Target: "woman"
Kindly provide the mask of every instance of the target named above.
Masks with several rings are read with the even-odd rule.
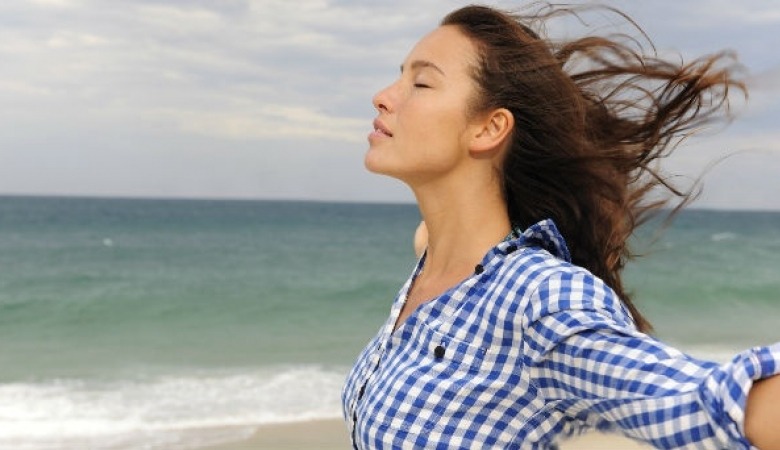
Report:
[[[724,366],[696,360],[646,335],[650,327],[623,290],[620,274],[629,253],[626,241],[642,218],[663,204],[646,200],[651,189],[667,186],[653,165],[673,147],[674,138],[710,119],[725,105],[727,89],[741,87],[717,55],[682,66],[639,55],[623,44],[604,38],[584,38],[554,48],[515,17],[492,8],[471,6],[450,13],[438,28],[418,42],[402,65],[399,79],[376,95],[373,102],[378,113],[365,162],[368,170],[400,179],[413,190],[428,231],[428,247],[394,303],[388,321],[361,354],[344,387],[343,406],[355,449],[413,448],[460,449],[483,448],[553,448],[560,439],[590,428],[613,429],[661,448],[780,448],[780,349],[780,344],[746,351]]]

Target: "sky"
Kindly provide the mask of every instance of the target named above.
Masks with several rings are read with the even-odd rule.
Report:
[[[412,202],[411,192],[398,181],[368,173],[362,165],[375,112],[370,102],[374,93],[397,78],[400,63],[417,40],[431,30],[446,13],[469,2],[449,0],[175,0],[126,0],[13,0],[0,2],[0,195],[56,195],[194,198],[277,199],[378,202]],[[604,0],[606,4],[623,9],[643,27],[660,53],[690,58],[727,49],[737,51],[750,87],[749,101],[734,101],[735,122],[685,142],[666,167],[683,180],[694,178],[706,168],[703,193],[695,206],[711,208],[780,210],[780,53],[775,42],[780,26],[780,0],[656,0],[652,1]],[[522,6],[521,2],[497,1],[485,3],[513,9]],[[571,32],[561,27],[550,34]]]

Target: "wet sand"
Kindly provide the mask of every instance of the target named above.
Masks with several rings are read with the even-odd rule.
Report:
[[[252,438],[240,442],[208,447],[203,450],[347,450],[351,448],[345,425],[341,420],[322,420],[317,421],[261,426]],[[561,445],[561,450],[638,450],[652,448],[619,436],[591,433],[566,442]]]

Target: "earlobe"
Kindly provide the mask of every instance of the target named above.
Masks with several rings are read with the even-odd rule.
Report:
[[[490,112],[481,122],[472,140],[470,151],[480,153],[491,152],[500,148],[510,134],[514,126],[514,118],[511,112],[505,108],[500,108]]]

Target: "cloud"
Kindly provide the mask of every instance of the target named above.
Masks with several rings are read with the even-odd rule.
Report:
[[[93,34],[76,32],[67,30],[69,31],[64,31],[58,32],[45,41],[45,45],[50,48],[60,51],[65,49],[72,48],[96,47],[109,45],[110,41],[103,37]]]
[[[780,66],[776,66],[766,70],[752,75],[748,82],[750,87],[757,90],[762,93],[775,93],[780,92]]]
[[[638,10],[644,19],[643,23],[669,24],[678,29],[685,28],[696,30],[728,27],[767,26],[780,23],[780,6],[775,2],[768,2],[764,0],[746,0],[738,2],[727,0],[694,0],[680,1],[664,0],[642,4],[629,0],[620,0],[612,3],[627,11]]]
[[[736,2],[725,0],[701,0],[696,4],[687,4],[690,17],[698,17],[697,23],[701,26],[714,26],[738,24],[742,26],[746,25],[750,26],[759,25],[763,26],[780,24],[780,7],[777,3],[760,0],[752,0]]]
[[[368,122],[364,120],[330,116],[309,108],[284,105],[259,105],[247,111],[238,112],[234,111],[182,110],[167,108],[149,111],[148,117],[157,122],[172,122],[181,132],[244,140],[261,140],[265,138],[328,139],[344,142],[364,142],[370,127]]]
[[[669,159],[667,165],[669,172],[695,177],[710,166],[726,166],[744,159],[760,158],[765,161],[776,161],[771,165],[780,164],[780,130],[765,130],[750,132],[722,132],[701,136],[695,136],[682,144]],[[756,169],[762,173],[766,172],[767,167]]]
[[[58,8],[73,7],[79,6],[83,3],[78,0],[29,0],[29,3],[39,6],[46,7],[54,7]]]
[[[6,167],[0,180],[0,192],[73,193],[101,193],[177,195],[263,197],[276,196],[361,200],[411,199],[399,183],[365,174],[361,161],[372,116],[371,95],[397,77],[398,66],[417,39],[436,26],[443,15],[468,1],[404,0],[389,2],[354,0],[219,0],[104,2],[96,0],[39,0],[32,2],[4,2],[0,4],[0,101],[4,106],[0,113],[5,130],[0,132],[0,148]],[[780,120],[780,96],[777,83],[780,58],[769,44],[780,8],[762,0],[737,3],[715,0],[632,2],[608,2],[624,8],[653,36],[662,51],[673,48],[687,56],[734,46],[750,70],[751,100],[727,135],[718,135],[715,141],[766,147],[777,137],[766,131]],[[126,166],[129,173],[144,173],[144,186],[133,187],[133,178],[110,174]],[[695,157],[679,162],[687,171],[706,164],[706,158]],[[90,161],[104,170],[91,170],[73,162]],[[45,170],[33,168],[42,160],[53,162]],[[504,7],[517,8],[516,1],[499,1]],[[254,177],[274,182],[260,183]]]
[[[14,95],[29,108],[28,114],[35,115],[42,109],[53,110],[76,105],[82,113],[70,117],[71,121],[88,110],[124,118],[133,114],[179,131],[252,139],[276,134],[305,137],[322,137],[355,141],[365,138],[356,123],[368,124],[367,117],[356,117],[354,111],[370,112],[370,95],[383,84],[372,83],[372,79],[386,80],[384,63],[395,69],[406,49],[396,45],[379,45],[376,30],[382,28],[392,37],[393,28],[405,29],[425,19],[412,19],[398,10],[333,5],[322,1],[268,1],[248,2],[185,4],[157,2],[123,3],[108,8],[100,2],[83,3],[81,9],[58,17],[44,14],[38,27],[4,30],[0,55],[14,56],[13,70],[0,75],[0,87],[6,96]],[[7,11],[23,18],[34,11]],[[378,45],[365,45],[374,39]],[[48,103],[40,97],[48,95]]]

